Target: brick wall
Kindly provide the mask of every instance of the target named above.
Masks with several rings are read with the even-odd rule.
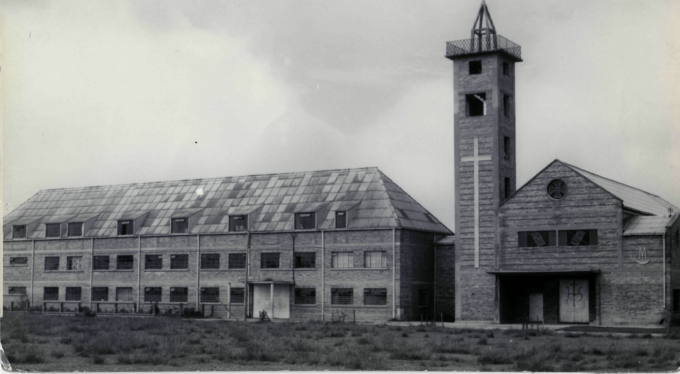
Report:
[[[437,245],[436,250],[436,314],[439,316],[441,312],[445,321],[455,321],[455,245]]]

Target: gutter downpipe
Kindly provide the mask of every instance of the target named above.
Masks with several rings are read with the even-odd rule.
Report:
[[[34,281],[35,261],[35,240],[32,240],[32,259],[31,280],[31,302],[30,306],[33,307],[34,297]]]
[[[138,236],[138,284],[137,291],[138,289],[137,296],[137,310],[134,312],[138,312],[141,308],[140,299],[141,301],[141,266],[142,262],[141,253],[141,236]]]
[[[437,284],[436,282],[437,280],[436,275],[437,277],[436,255],[436,233],[433,233],[433,248],[434,268],[433,275],[434,273],[433,285],[433,321],[436,321],[436,299],[437,295],[436,292],[437,288]]]
[[[250,262],[249,250],[250,246],[250,233],[248,230],[247,234],[246,251],[246,264],[244,286],[244,322],[247,322],[247,317],[249,306],[249,286],[248,281]]]
[[[664,231],[663,238],[663,257],[662,255],[663,261],[663,297],[664,311],[667,307],[667,303],[666,286],[666,257],[665,253],[666,245],[666,234]]]
[[[321,311],[322,313],[321,320],[325,322],[325,232],[321,230],[321,240],[322,238],[321,247],[322,251],[321,252],[322,275],[321,282],[322,289],[321,296]]]
[[[200,264],[201,260],[200,249],[200,235],[201,234],[197,233],[197,277],[196,281],[197,287],[197,306],[196,310],[200,310]]]
[[[396,318],[396,262],[396,228],[393,228],[393,243],[392,247],[393,251],[393,259],[392,263],[393,273],[393,280],[392,284],[393,288],[393,302],[392,319],[395,320]]]
[[[90,280],[90,294],[89,301],[90,299],[89,306],[90,311],[92,308],[92,294],[93,276],[94,270],[93,272],[94,258],[93,260],[94,252],[94,238],[91,238],[91,246],[90,271],[91,275]]]

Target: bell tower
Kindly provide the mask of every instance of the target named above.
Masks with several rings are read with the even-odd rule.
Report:
[[[455,315],[457,321],[472,320],[499,321],[498,306],[498,287],[495,275],[487,273],[499,267],[499,225],[498,212],[499,204],[515,191],[516,175],[515,144],[515,64],[522,61],[520,46],[497,34],[486,4],[483,0],[472,28],[470,38],[447,43],[446,57],[454,62],[454,142],[456,265]]]

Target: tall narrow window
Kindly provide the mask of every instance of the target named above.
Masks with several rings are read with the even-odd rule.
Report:
[[[316,212],[311,212],[309,213],[299,213],[295,214],[295,230],[301,230],[316,229]]]
[[[295,252],[295,268],[315,268],[315,264],[316,252]]]
[[[45,270],[59,270],[59,262],[60,258],[58,257],[45,257]]]
[[[94,256],[93,259],[93,269],[96,270],[109,270],[109,256]]]
[[[219,288],[215,287],[211,288],[201,288],[201,302],[204,303],[209,303],[218,302],[219,300]]]
[[[470,94],[466,95],[466,115],[469,117],[478,116],[482,116],[486,115],[486,93],[478,93],[476,94]]]
[[[503,95],[503,113],[505,117],[509,117],[510,115],[510,96],[508,95]]]
[[[118,235],[122,236],[127,235],[133,235],[134,233],[134,222],[130,220],[126,220],[128,221],[118,221]]]
[[[559,246],[584,246],[597,245],[598,241],[598,230],[559,230]]]
[[[337,211],[336,214],[336,229],[342,229],[347,228],[347,216],[345,211]]]
[[[173,218],[172,221],[172,225],[171,230],[173,234],[182,233],[188,233],[188,218]]]
[[[262,269],[273,268],[279,268],[280,253],[261,253],[261,267]]]
[[[171,255],[171,269],[188,269],[188,254],[177,254],[175,255]]]
[[[508,62],[503,62],[503,75],[508,76],[510,76],[510,67]]]
[[[243,304],[244,302],[245,289],[244,288],[240,288],[236,287],[238,288],[231,288],[230,293],[230,300],[232,304]]]
[[[162,300],[162,288],[160,287],[146,287],[145,289],[145,293],[144,298],[145,302],[161,302]]]
[[[316,304],[315,288],[295,288],[295,304],[305,304],[310,305]]]
[[[117,258],[117,270],[126,270],[133,269],[134,258],[133,255],[118,255]]]
[[[133,291],[132,287],[120,287],[116,288],[116,301],[126,302],[130,302],[133,301]]]
[[[482,61],[480,60],[472,60],[474,61],[469,61],[469,74],[472,75],[481,74],[482,72]]]
[[[68,256],[67,259],[67,270],[82,270],[82,256]]]
[[[188,300],[188,288],[186,287],[171,287],[170,290],[170,302],[187,302]]]
[[[370,251],[364,252],[364,268],[387,268],[387,263],[386,265],[387,259],[385,251]]]
[[[228,255],[228,265],[229,269],[245,269],[246,265],[246,254],[238,253],[232,253]]]
[[[216,254],[212,253],[214,254],[201,254],[201,269],[219,269],[220,265],[220,254]]]
[[[108,291],[109,291],[108,287],[92,287],[92,301],[108,301]]]
[[[44,235],[48,238],[55,237],[60,237],[61,235],[61,224],[59,223],[50,223],[46,224],[46,235]]]
[[[519,247],[534,247],[555,246],[557,242],[556,237],[556,231],[534,231],[532,232],[518,232],[518,237]]]
[[[57,287],[44,287],[44,291],[43,298],[44,301],[55,301],[59,299],[59,288]]]
[[[344,305],[353,305],[353,288],[331,288],[331,304]]]
[[[511,179],[507,177],[505,177],[504,180],[504,194],[505,192],[504,198],[507,199],[512,193],[512,188]]]
[[[25,239],[26,237],[27,232],[26,225],[16,225],[14,226],[13,227],[13,239]]]
[[[387,293],[385,288],[364,288],[364,305],[387,305]]]
[[[504,136],[504,158],[505,160],[509,160],[511,159],[510,154],[511,154],[511,150],[510,137]]]
[[[83,232],[82,227],[83,229],[83,223],[81,222],[71,222],[73,223],[68,223],[68,236],[71,237],[79,237],[83,236]]]
[[[427,307],[429,304],[429,294],[428,290],[424,288],[420,288],[418,291],[418,306],[421,307]]]
[[[353,252],[332,252],[332,259],[331,268],[353,268]]]
[[[160,255],[146,255],[145,260],[146,258],[145,265],[145,269],[162,269],[162,256]]]
[[[232,232],[247,231],[248,229],[248,216],[246,215],[237,215],[233,216],[229,216],[229,231]]]
[[[680,289],[674,289],[673,292],[673,311],[677,312],[680,311]]]
[[[68,301],[79,301],[81,300],[81,296],[82,288],[80,287],[66,287],[65,300]]]

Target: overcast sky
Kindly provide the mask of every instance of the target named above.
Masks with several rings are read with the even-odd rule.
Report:
[[[351,0],[281,1],[1,1],[3,160],[4,216],[41,189],[358,167],[376,166],[449,227],[454,229],[452,62],[444,58],[446,41],[468,38],[480,1]],[[511,1],[487,0],[498,33],[521,45],[523,60],[516,69],[518,187],[556,158],[588,170],[661,196],[680,205],[680,29],[680,1],[664,1]]]

